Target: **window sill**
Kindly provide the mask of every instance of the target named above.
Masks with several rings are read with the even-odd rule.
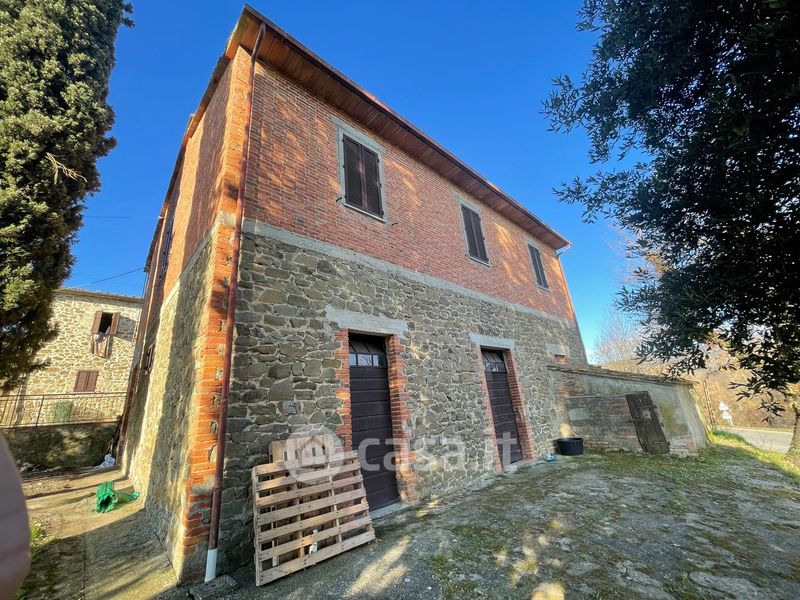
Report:
[[[537,284],[537,287],[542,291],[544,291],[550,293],[551,291],[552,290],[548,287]]]
[[[338,199],[337,202],[348,209],[373,219],[386,225],[387,221],[385,217],[379,216],[349,204],[342,199]]]
[[[464,255],[472,261],[483,266],[488,267],[492,267],[491,262],[487,260],[485,261],[475,257],[474,258],[471,254]]]

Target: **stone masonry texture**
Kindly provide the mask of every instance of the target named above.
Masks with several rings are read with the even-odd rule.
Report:
[[[541,457],[550,451],[553,438],[558,436],[560,422],[547,371],[547,342],[568,347],[579,362],[586,360],[575,323],[479,299],[399,277],[357,260],[346,260],[259,235],[248,234],[244,240],[240,279],[233,392],[229,415],[221,547],[230,566],[251,560],[252,542],[250,468],[266,460],[269,443],[294,433],[323,426],[335,432],[342,423],[339,393],[344,382],[336,375],[343,365],[337,337],[342,325],[325,317],[331,308],[406,322],[406,332],[398,336],[404,364],[408,438],[414,454],[415,501],[458,488],[495,471],[492,425],[487,419],[476,344],[470,339],[470,332],[514,340],[514,372],[524,396],[524,420],[530,424],[534,454]],[[296,414],[284,414],[285,402],[294,402]]]
[[[58,335],[43,347],[36,356],[46,364],[43,368],[30,374],[21,386],[0,397],[0,426],[18,426],[70,421],[96,422],[117,420],[122,413],[134,349],[136,331],[141,309],[141,298],[66,288],[55,291],[52,321],[58,328]],[[91,331],[96,311],[120,314],[117,333],[109,339],[110,353],[105,358],[90,351]],[[97,371],[95,393],[74,394],[78,371]]]
[[[46,367],[31,374],[19,390],[12,391],[11,396],[17,393],[32,395],[73,393],[77,372],[81,370],[99,370],[96,386],[96,392],[117,392],[124,393],[127,387],[134,346],[134,339],[141,308],[141,299],[137,298],[62,288],[55,292],[52,321],[58,326],[58,336],[46,344],[36,357],[48,362]],[[111,352],[108,358],[100,357],[90,352],[91,328],[97,310],[120,314],[118,333],[113,337]]]
[[[595,367],[586,368],[579,365],[549,365],[555,395],[564,399],[562,418],[565,423],[569,423],[574,434],[584,436],[589,447],[618,450],[640,451],[640,446],[625,394],[630,393],[647,392],[653,400],[663,432],[670,446],[670,453],[685,456],[696,456],[699,449],[707,445],[705,429],[700,418],[690,383],[680,380],[667,380],[656,377],[608,370]]]
[[[411,503],[460,487],[499,469],[491,416],[474,333],[513,340],[514,348],[503,348],[512,364],[512,392],[526,459],[544,455],[563,424],[545,365],[553,357],[546,344],[568,349],[570,363],[585,364],[585,356],[561,265],[555,252],[495,211],[270,67],[257,64],[245,212],[251,231],[244,236],[237,310],[220,547],[223,570],[252,561],[252,529],[248,467],[266,460],[269,442],[300,431],[326,428],[347,435],[349,397],[346,346],[349,328],[331,315],[344,314],[391,320],[404,326],[387,334],[393,432],[404,444],[398,478],[401,499]],[[196,579],[202,570],[209,527],[210,494],[214,470],[224,347],[226,295],[230,271],[233,213],[238,192],[248,57],[242,48],[220,62],[203,102],[184,139],[148,258],[149,275],[135,357],[125,436],[125,463],[138,487],[142,488],[150,517],[181,580]],[[374,220],[341,204],[337,167],[337,133],[340,123],[368,136],[383,147],[385,221]],[[491,265],[480,264],[467,258],[458,197],[479,207]],[[536,287],[527,243],[541,248],[550,290]],[[164,233],[171,222],[173,234],[171,243]],[[143,367],[152,348],[152,369]],[[281,240],[258,229],[281,232]],[[382,333],[365,326],[354,331]]]

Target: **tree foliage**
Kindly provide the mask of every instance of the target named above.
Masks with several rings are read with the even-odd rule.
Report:
[[[592,59],[579,83],[566,76],[560,77],[544,107],[554,130],[586,129],[590,140],[590,159],[600,167],[593,176],[568,183],[556,191],[564,201],[584,204],[586,220],[609,217],[637,235],[631,251],[641,257],[659,256],[660,269],[639,271],[636,283],[622,290],[620,306],[642,314],[646,332],[640,351],[644,358],[667,361],[676,373],[705,367],[711,342],[718,339],[752,374],[747,383],[753,393],[766,389],[785,391],[800,380],[800,43],[800,5],[790,0],[684,0],[585,0],[579,28],[598,35]]]
[[[36,366],[35,352],[56,333],[49,322],[53,292],[68,276],[73,262],[70,247],[79,228],[86,196],[100,188],[96,160],[111,151],[115,141],[106,135],[113,124],[113,111],[107,103],[109,77],[114,64],[114,44],[120,24],[130,24],[126,16],[132,8],[122,0],[1,0],[0,5],[0,382],[10,388]]]

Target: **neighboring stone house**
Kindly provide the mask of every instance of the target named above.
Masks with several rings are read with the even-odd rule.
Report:
[[[396,473],[382,469],[366,476],[368,498],[373,509],[397,502],[413,504],[551,452],[553,439],[568,430],[563,405],[554,393],[547,364],[586,365],[586,357],[559,256],[569,242],[512,198],[253,10],[246,7],[185,134],[148,257],[149,272],[125,431],[124,460],[181,578],[191,578],[202,572],[207,541],[225,353],[226,307],[247,110],[250,58],[261,25],[265,32],[255,67],[237,299],[230,407],[228,412],[220,552],[226,568],[253,561],[250,467],[266,461],[269,443],[300,431],[333,430],[349,448],[372,436],[382,442],[365,456],[375,462],[395,450]],[[510,452],[499,452],[498,438],[509,440]]]
[[[57,336],[40,350],[36,357],[45,363],[44,367],[31,373],[20,387],[4,394],[0,411],[0,426],[35,424],[45,424],[58,420],[67,422],[117,419],[122,413],[134,351],[134,341],[141,308],[142,298],[62,287],[54,293],[52,321],[58,328]]]

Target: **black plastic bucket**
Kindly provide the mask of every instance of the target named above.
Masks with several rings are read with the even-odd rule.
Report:
[[[569,438],[560,438],[556,440],[556,444],[558,453],[563,456],[571,456],[582,455],[584,451],[583,441],[583,437],[571,437]]]

